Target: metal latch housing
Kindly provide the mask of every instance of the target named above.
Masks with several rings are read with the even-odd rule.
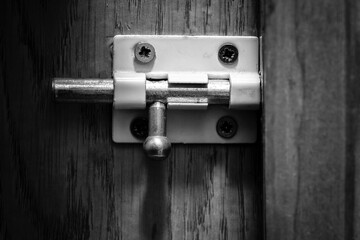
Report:
[[[260,103],[259,48],[257,37],[226,36],[170,36],[136,35],[119,35],[114,37],[113,56],[113,79],[53,79],[53,89],[56,101],[113,103],[113,123],[112,136],[115,143],[140,143],[144,141],[144,148],[148,156],[155,159],[163,159],[167,157],[170,151],[171,143],[251,143],[256,141],[257,131],[257,113]]]

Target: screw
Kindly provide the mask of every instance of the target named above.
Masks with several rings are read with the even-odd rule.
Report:
[[[233,64],[238,58],[238,50],[234,45],[230,44],[226,44],[221,47],[218,52],[218,56],[221,62],[225,63],[226,64]]]
[[[216,129],[219,136],[225,138],[231,138],[236,135],[237,129],[237,124],[235,120],[232,117],[228,116],[224,116],[219,119],[216,126]]]
[[[133,120],[130,125],[130,130],[132,135],[136,138],[142,140],[146,139],[148,136],[148,119],[144,117],[138,117],[134,119]]]
[[[155,50],[153,46],[151,44],[147,43],[137,43],[134,50],[135,57],[138,62],[145,64],[150,62],[154,59],[155,55]]]

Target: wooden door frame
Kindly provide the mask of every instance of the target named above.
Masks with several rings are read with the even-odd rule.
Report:
[[[270,240],[293,239],[358,239],[360,235],[360,119],[360,87],[359,82],[360,70],[360,19],[359,15],[360,5],[358,1],[323,0],[315,1],[297,1],[293,0],[271,1],[263,1],[264,45],[264,69],[265,73],[263,134],[264,142],[264,193],[265,239]]]

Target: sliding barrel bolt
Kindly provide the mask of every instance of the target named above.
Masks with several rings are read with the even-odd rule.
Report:
[[[171,149],[171,144],[166,135],[166,105],[161,102],[154,102],[149,108],[149,135],[144,142],[143,147],[148,157],[155,160],[163,160],[167,158],[170,153]]]
[[[134,52],[135,58],[139,63],[146,64],[150,62],[154,59],[156,55],[155,53],[155,49],[151,44],[147,43],[140,43],[142,42],[135,44]]]

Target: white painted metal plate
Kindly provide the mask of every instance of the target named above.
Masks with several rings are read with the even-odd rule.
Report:
[[[119,35],[114,37],[114,56],[113,67],[114,73],[123,73],[130,72],[145,73],[148,75],[157,75],[173,73],[178,74],[182,72],[188,73],[206,73],[210,76],[222,76],[229,73],[236,72],[245,72],[258,73],[259,69],[258,62],[258,37],[225,36],[167,36],[145,35]],[[172,143],[251,143],[256,141],[257,131],[257,111],[247,111],[233,110],[222,107],[211,106],[206,110],[168,110],[167,127],[167,135]],[[130,131],[130,124],[132,120],[139,116],[143,116],[147,117],[147,110],[119,110],[113,109],[113,138],[114,142],[123,143],[143,142],[133,137]],[[231,116],[237,121],[238,127],[237,134],[233,137],[228,139],[218,136],[216,129],[216,123],[221,116]],[[151,62],[147,64],[142,64],[137,62],[134,57],[134,46],[139,42],[147,42],[154,46],[156,53],[156,58]],[[227,43],[231,43],[237,47],[239,54],[238,60],[233,64],[223,64],[218,59],[218,51],[220,47]]]

